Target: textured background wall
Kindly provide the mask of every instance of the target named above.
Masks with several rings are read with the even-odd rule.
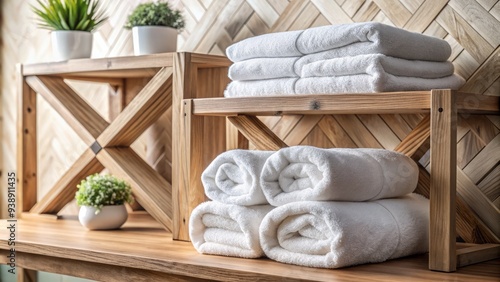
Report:
[[[178,8],[183,10],[187,21],[186,27],[179,37],[178,50],[204,53],[223,54],[226,47],[232,43],[251,36],[277,31],[302,29],[321,25],[367,21],[377,21],[445,39],[454,48],[450,59],[454,64],[457,72],[468,80],[462,90],[485,95],[500,95],[500,0],[316,0],[312,1],[262,0],[179,0],[171,2]],[[373,115],[312,117],[290,116],[265,120],[289,145],[304,144],[313,144],[324,147],[375,147],[392,149],[421,119],[422,115]],[[1,186],[5,188],[5,172],[15,169],[15,144],[16,91],[14,82],[15,64],[51,61],[49,33],[36,28],[29,6],[35,0],[2,0],[2,31],[3,43],[1,51],[2,70],[1,87],[2,146],[3,158],[0,166],[2,173]],[[459,119],[458,144],[458,160],[460,181],[474,196],[472,208],[482,219],[472,225],[483,225],[498,217],[500,204],[500,116],[465,116]],[[68,168],[84,147],[73,132],[43,100],[39,98],[39,170],[41,195]],[[141,1],[133,0],[105,0],[110,18],[95,34],[93,57],[106,57],[132,55],[131,33],[122,27],[129,12]],[[105,116],[109,90],[106,86],[96,85],[92,90],[82,94]],[[134,147],[144,154],[144,142],[140,141]],[[428,163],[428,154],[419,160],[425,167]],[[292,131],[296,126],[306,130]],[[157,156],[159,161],[164,161],[162,156]]]

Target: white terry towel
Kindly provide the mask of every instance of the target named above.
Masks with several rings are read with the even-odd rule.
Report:
[[[385,73],[376,73],[374,74],[364,74],[340,76],[272,79],[245,81],[233,81],[229,83],[224,93],[225,97],[271,96],[282,95],[309,94],[362,93],[389,92],[398,91],[410,91],[440,89],[448,89],[457,90],[466,82],[463,78],[456,74],[440,78],[425,78],[398,76]]]
[[[264,194],[271,205],[278,206],[297,201],[364,201],[401,196],[413,192],[418,182],[418,168],[415,162],[403,154],[388,150],[380,149],[352,149],[340,148],[326,149],[309,146],[294,146],[281,149],[269,157],[263,167],[261,177],[261,184]]]
[[[296,73],[294,70],[294,66],[299,57],[289,57],[285,58],[257,58],[234,63],[229,67],[228,76],[231,80],[256,80],[291,77],[298,77],[300,73]]]
[[[290,95],[295,95],[295,84],[299,78],[280,78],[278,79],[256,80],[249,80],[233,81],[228,84],[224,93],[224,97],[237,97],[260,96]]]
[[[454,73],[454,67],[452,63],[448,61],[444,62],[439,62],[415,60],[409,60],[392,57],[379,54],[370,54],[366,55],[362,55],[315,61],[302,60],[296,64],[297,69],[302,77],[318,77],[343,76],[361,74],[369,74],[373,76],[380,74],[390,74],[396,76],[423,78],[440,78],[449,76]]]
[[[269,151],[247,150],[241,150],[237,149],[224,152],[216,157],[208,166],[202,174],[202,181],[206,196],[215,201],[231,204],[235,204],[248,206],[251,205],[268,204],[260,186],[260,174],[263,166],[268,157],[275,152]]]
[[[421,78],[415,77],[397,76],[385,73],[376,72],[372,74],[365,74],[341,76],[319,77],[312,77],[302,78],[296,81],[294,85],[294,90],[296,94],[304,93],[305,94],[319,94],[342,93],[367,93],[384,92],[407,91],[429,90],[434,89],[448,89],[457,90],[466,82],[463,78],[455,74],[440,78]]]
[[[372,202],[319,202],[309,201],[289,204],[275,208],[264,219],[260,227],[260,237],[261,245],[266,255],[270,258],[280,262],[312,267],[331,268],[337,268],[366,263],[374,263],[428,251],[429,204],[427,199],[417,194],[412,194],[400,198],[379,200]]]
[[[451,48],[445,40],[408,31],[380,23],[372,22],[356,23],[324,26],[307,29],[303,31],[294,31],[266,34],[246,39],[229,46],[226,50],[227,57],[234,62],[255,58],[293,57],[330,50],[335,50],[335,57],[339,57],[378,53],[400,58],[413,60],[446,61],[451,53]]]
[[[233,80],[258,80],[278,78],[297,77],[315,77],[342,76],[358,74],[369,74],[374,75],[378,73],[399,76],[427,78],[439,78],[452,75],[454,71],[454,65],[450,62],[439,62],[401,59],[380,54],[373,54],[343,57],[331,59],[320,54],[313,54],[302,57],[274,58],[257,58],[234,63],[230,67],[228,73],[229,78]]]
[[[265,215],[273,208],[268,205],[263,205],[246,207],[210,201],[201,204],[194,209],[191,215],[189,225],[189,233],[191,241],[195,248],[199,253],[249,258],[257,258],[263,256],[263,252],[260,245],[259,238],[259,227]]]

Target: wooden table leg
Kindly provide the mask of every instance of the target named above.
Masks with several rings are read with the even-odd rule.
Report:
[[[456,270],[456,225],[455,221],[456,209],[456,172],[457,112],[455,101],[455,97],[451,90],[433,90],[431,94],[431,159],[430,163],[431,167],[430,192],[430,234],[429,257],[429,269],[434,270],[450,272]]]

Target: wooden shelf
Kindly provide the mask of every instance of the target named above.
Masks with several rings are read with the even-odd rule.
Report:
[[[371,264],[333,270],[309,268],[283,264],[266,259],[242,259],[198,254],[189,242],[174,241],[171,234],[165,231],[160,224],[146,214],[132,214],[121,230],[105,231],[88,231],[75,219],[58,220],[22,219],[17,221],[16,256],[17,266],[36,270],[70,275],[103,281],[195,281],[199,279],[233,281],[380,281],[442,281],[446,280],[463,281],[496,281],[500,275],[500,259],[463,268],[452,274],[427,271],[427,255],[416,256],[375,264]],[[6,263],[6,257],[8,253],[6,220],[0,222],[0,263]]]
[[[182,164],[188,167],[182,171],[181,179],[187,179],[190,185],[183,188],[183,193],[190,195],[197,195],[198,201],[179,201],[184,207],[186,217],[203,199],[203,187],[198,180],[202,171],[207,164],[199,160],[199,145],[214,142],[206,133],[203,127],[207,116],[225,116],[233,127],[227,131],[234,136],[226,136],[227,148],[247,148],[250,141],[256,149],[267,150],[277,150],[287,146],[286,137],[282,139],[255,116],[271,116],[300,115],[319,121],[318,115],[395,114],[422,113],[426,115],[422,120],[394,149],[416,159],[422,149],[426,152],[430,148],[430,174],[424,168],[420,171],[419,188],[430,200],[430,249],[429,269],[450,272],[461,266],[500,257],[500,245],[496,244],[468,247],[456,253],[456,219],[461,225],[475,216],[456,195],[457,189],[463,191],[463,183],[457,183],[457,127],[458,113],[488,114],[500,115],[500,97],[479,95],[443,89],[426,91],[397,92],[379,93],[352,93],[321,95],[301,95],[258,97],[184,99],[183,106],[182,138],[185,144]],[[296,124],[295,131],[308,131]],[[457,201],[460,208],[457,216]],[[248,142],[241,141],[243,135]]]
[[[429,113],[431,106],[431,91],[415,91],[409,92],[367,93],[353,93],[329,95],[300,95],[260,97],[215,98],[205,99],[196,99],[192,101],[193,115],[216,115],[220,116],[243,115],[255,115],[259,116],[295,114],[321,115],[328,114],[383,114],[406,113]],[[492,96],[484,96],[458,92],[453,92],[457,99],[457,107],[460,112],[466,112],[500,114],[500,97]]]

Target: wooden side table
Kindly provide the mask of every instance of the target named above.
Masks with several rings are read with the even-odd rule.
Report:
[[[166,229],[177,233],[179,216],[174,199],[180,194],[178,189],[172,188],[172,184],[176,185],[175,174],[171,183],[162,177],[129,147],[143,132],[172,106],[173,123],[178,122],[176,115],[180,114],[181,100],[185,98],[208,97],[221,96],[227,80],[227,69],[229,62],[225,57],[190,53],[166,53],[143,56],[72,60],[64,62],[18,65],[18,87],[19,91],[18,120],[18,175],[19,179],[18,194],[20,216],[47,214],[55,215],[73,198],[77,183],[90,174],[99,172],[105,167],[112,173],[128,181],[131,185],[137,201]],[[41,199],[37,201],[37,155],[36,104],[37,94],[41,95],[66,121],[89,147]],[[132,88],[140,88],[137,94],[110,124],[105,120],[74,91],[65,83],[64,79],[74,79],[84,81],[108,82],[125,94]],[[177,151],[180,145],[176,139],[178,132],[177,126],[173,126],[173,141],[165,146]],[[137,78],[151,78],[145,86],[136,84]]]

